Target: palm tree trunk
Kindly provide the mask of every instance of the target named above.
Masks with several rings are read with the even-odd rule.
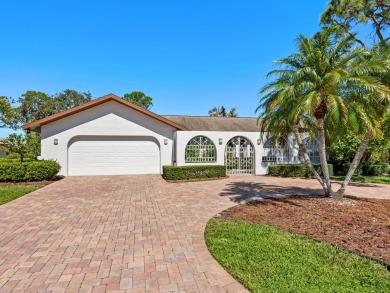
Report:
[[[293,130],[294,134],[296,138],[299,149],[299,152],[302,154],[306,164],[309,168],[315,177],[319,182],[323,188],[326,193],[326,186],[324,183],[324,182],[321,177],[315,169],[312,163],[305,147],[300,133],[299,132],[298,126],[295,126]]]
[[[330,178],[327,160],[326,153],[325,131],[324,130],[324,119],[322,118],[318,118],[317,121],[317,139],[319,146],[319,152],[321,167],[324,179],[325,186],[326,186],[325,192],[325,196],[331,197],[333,193]]]
[[[352,162],[347,174],[339,190],[334,194],[334,198],[337,200],[343,200],[344,195],[346,188],[348,185],[351,179],[361,160],[371,138],[372,138],[372,134],[369,130],[360,144]]]

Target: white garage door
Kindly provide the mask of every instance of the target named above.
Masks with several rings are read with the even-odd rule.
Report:
[[[81,137],[74,141],[69,148],[69,176],[97,175],[117,175],[140,174],[160,174],[160,152],[159,147],[153,138],[137,137]]]

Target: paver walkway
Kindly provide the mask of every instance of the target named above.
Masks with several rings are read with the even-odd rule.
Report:
[[[117,176],[113,177],[72,177],[59,181],[0,207],[0,292],[194,292],[248,292],[222,269],[209,253],[204,242],[204,228],[210,217],[227,208],[254,197],[265,197],[276,194],[307,193],[320,193],[314,180],[286,179],[250,176],[232,177],[224,180],[187,183],[167,183],[158,176]],[[379,192],[390,196],[390,186],[354,187],[350,189],[356,196]]]

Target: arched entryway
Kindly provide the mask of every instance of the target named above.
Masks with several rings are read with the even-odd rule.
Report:
[[[255,174],[254,165],[254,148],[251,142],[247,138],[243,137],[237,136],[228,141],[226,145],[225,152],[225,164],[227,171],[227,175]]]

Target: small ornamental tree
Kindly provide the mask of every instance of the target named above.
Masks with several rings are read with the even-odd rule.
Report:
[[[23,162],[25,157],[28,152],[28,146],[26,138],[24,135],[16,133],[11,133],[7,138],[3,140],[3,148],[9,153],[14,153],[19,155],[20,156],[20,160],[21,164]]]

